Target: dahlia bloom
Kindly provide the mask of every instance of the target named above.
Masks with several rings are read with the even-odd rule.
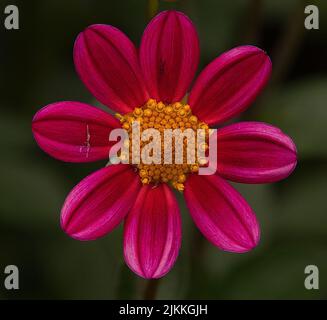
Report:
[[[128,116],[142,115],[147,127],[153,127],[162,110],[175,114],[157,126],[188,126],[217,126],[243,112],[255,99],[266,84],[271,72],[271,61],[264,51],[253,46],[240,46],[224,53],[204,68],[193,84],[186,104],[181,102],[188,91],[197,69],[199,58],[199,43],[196,30],[189,18],[182,13],[175,11],[165,11],[154,17],[145,30],[138,51],[124,33],[109,25],[92,25],[78,35],[74,48],[74,62],[80,78],[97,100],[120,114],[120,120],[110,114],[88,104],[66,101],[51,104],[41,109],[33,118],[32,129],[36,141],[43,150],[54,158],[67,162],[89,162],[106,159],[113,144],[107,139],[113,128],[129,127]],[[260,235],[258,222],[251,208],[240,194],[226,180],[243,183],[270,183],[286,178],[296,166],[296,148],[291,139],[276,127],[260,122],[239,122],[218,129],[218,166],[215,175],[197,175],[197,168],[183,167],[183,171],[176,171],[163,165],[157,174],[151,168],[126,164],[109,165],[86,177],[68,195],[61,212],[61,226],[68,235],[79,240],[94,240],[107,234],[124,221],[124,255],[126,263],[135,273],[145,278],[159,278],[166,274],[172,267],[178,255],[181,243],[181,221],[179,208],[173,192],[166,182],[170,181],[172,185],[183,192],[190,213],[197,227],[208,240],[222,250],[240,253],[251,250],[258,244]],[[186,114],[190,115],[183,121],[178,120]],[[145,115],[150,117],[147,121]]]

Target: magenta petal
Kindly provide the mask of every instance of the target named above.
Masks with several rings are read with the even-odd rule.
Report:
[[[139,65],[137,51],[135,47],[125,34],[113,27],[108,25],[91,25],[77,37],[74,48],[74,60],[77,71],[85,85],[96,98],[102,103],[116,111],[123,113],[130,112],[134,107],[143,105],[147,101],[148,96],[141,73]]]
[[[147,86],[149,92],[152,98],[166,102],[173,102],[181,100],[189,87],[197,69],[199,58],[199,43],[197,33],[194,26],[189,18],[180,12],[174,11],[165,11],[157,15],[148,25],[144,32],[141,43],[140,50],[140,62]]]
[[[177,202],[171,190],[164,183],[155,188],[148,186],[143,186],[134,205],[126,219],[124,227],[124,252],[125,260],[129,267],[137,274],[145,278],[159,278],[166,274],[173,266],[178,255],[181,243],[181,223],[180,214]]]
[[[211,125],[221,123],[233,117],[246,109],[252,103],[268,81],[272,68],[270,59],[265,52],[258,48],[253,46],[241,46],[224,53],[208,65],[201,73],[195,83],[190,93],[189,102],[194,113],[203,121]]]
[[[61,212],[61,226],[66,233],[73,238],[80,240],[94,240],[107,234],[119,224],[133,205],[141,186],[140,180],[129,165],[113,165],[101,169],[83,179],[70,193],[66,199]]]
[[[226,179],[238,182],[247,183],[268,183],[277,181],[286,178],[295,168],[297,161],[297,157],[296,148],[292,140],[279,129],[268,124],[257,122],[241,122],[219,129],[217,134],[218,140],[217,146],[218,150],[218,173]]]
[[[250,250],[258,244],[259,240],[259,226],[254,213],[242,196],[231,186],[223,179],[216,175],[207,176],[191,175],[186,182],[185,191],[185,199],[191,215],[196,225],[206,238],[216,246],[226,251],[242,253]]]
[[[109,155],[109,151],[113,143],[109,141],[109,135],[112,129],[121,127],[119,121],[106,112],[86,104],[77,102],[59,102],[48,105],[37,112],[33,119],[32,125],[32,129],[34,137],[41,149],[53,157],[60,160],[68,162],[90,162],[102,159],[108,159]]]

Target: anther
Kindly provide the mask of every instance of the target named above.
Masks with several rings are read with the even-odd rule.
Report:
[[[203,127],[203,135],[207,140],[209,127],[203,122],[199,122],[197,117],[192,114],[191,109],[189,105],[178,102],[166,105],[162,102],[158,102],[151,98],[144,106],[135,108],[132,112],[124,115],[116,114],[116,116],[121,122],[124,129],[128,130],[129,134],[129,139],[123,142],[125,147],[131,147],[134,139],[139,139],[138,135],[134,136],[131,130],[132,123],[139,121],[141,128],[141,132],[149,128],[154,128],[160,131],[162,140],[157,142],[162,151],[159,158],[154,160],[162,163],[160,165],[154,164],[145,164],[141,163],[134,166],[138,172],[142,184],[151,184],[155,187],[160,183],[168,183],[181,192],[184,192],[184,183],[186,182],[188,174],[198,172],[200,166],[207,163],[206,159],[202,158],[197,160],[195,156],[196,152],[196,142],[190,146],[191,155],[194,156],[195,163],[187,164],[186,148],[189,146],[183,139],[183,164],[175,164],[175,156],[173,156],[173,164],[164,164],[165,158],[163,140],[165,129],[181,129],[182,132],[187,128],[191,128],[195,131]],[[199,145],[200,150],[204,151],[209,147],[205,142]],[[125,159],[132,158],[132,154],[130,149],[130,154],[124,155],[122,154],[120,158]],[[140,141],[141,148],[143,148],[147,143]],[[172,147],[172,152],[175,153],[175,147],[173,142]]]

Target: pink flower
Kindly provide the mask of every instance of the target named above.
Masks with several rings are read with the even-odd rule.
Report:
[[[185,96],[196,73],[199,57],[199,43],[197,33],[190,19],[180,12],[168,11],[159,14],[152,20],[144,31],[139,52],[125,34],[110,25],[91,25],[79,35],[74,45],[74,61],[78,74],[88,89],[101,103],[124,115],[132,113],[134,108],[146,106],[150,98],[163,102],[164,106],[178,102]],[[61,212],[61,226],[68,235],[79,240],[94,240],[107,234],[124,220],[124,254],[126,263],[136,273],[145,278],[159,278],[166,274],[172,267],[178,255],[181,243],[181,220],[178,205],[173,193],[166,183],[159,183],[156,188],[146,179],[141,181],[133,166],[121,164],[106,166],[85,178],[68,195]],[[216,174],[209,176],[194,175],[187,170],[184,195],[190,213],[196,225],[207,239],[222,250],[242,253],[250,250],[258,244],[260,235],[258,222],[251,208],[243,198],[226,180],[244,183],[270,183],[286,178],[296,166],[296,148],[292,140],[279,129],[267,124],[258,122],[240,122],[218,129],[218,168]],[[241,46],[224,53],[213,61],[200,73],[190,92],[188,103],[195,118],[209,125],[219,125],[247,109],[267,83],[271,70],[271,61],[265,52],[253,46]],[[40,147],[54,158],[68,162],[90,162],[108,158],[109,151],[113,144],[107,140],[111,130],[121,127],[121,123],[110,114],[84,103],[67,101],[51,104],[38,111],[33,120],[32,128],[35,139]]]

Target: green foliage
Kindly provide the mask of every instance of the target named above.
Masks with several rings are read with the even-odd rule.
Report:
[[[292,82],[279,88],[264,101],[262,101],[262,110],[259,116],[264,121],[270,122],[278,126],[293,138],[298,148],[300,159],[306,158],[310,159],[314,158],[318,158],[326,159],[327,155],[327,145],[322,142],[323,137],[327,137],[327,128],[326,124],[327,114],[327,108],[322,107],[327,99],[327,80],[323,77],[318,77],[314,78],[310,77]]]

